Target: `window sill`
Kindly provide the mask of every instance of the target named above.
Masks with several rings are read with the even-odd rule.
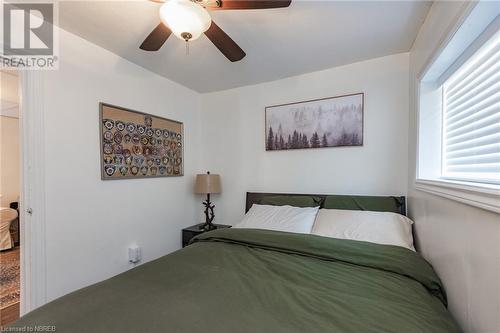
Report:
[[[417,179],[415,183],[415,189],[440,196],[497,213],[500,213],[500,186],[496,185],[479,185],[471,183],[462,182],[438,179],[433,180]]]

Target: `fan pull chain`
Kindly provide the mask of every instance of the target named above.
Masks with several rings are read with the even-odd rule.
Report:
[[[186,55],[189,55],[189,45],[188,43],[191,38],[192,38],[192,34],[188,32],[183,32],[182,34],[181,32],[181,37],[185,40],[186,44]]]

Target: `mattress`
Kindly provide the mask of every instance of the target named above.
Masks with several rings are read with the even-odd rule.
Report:
[[[46,325],[55,327],[57,332],[320,332],[459,332],[458,328],[446,307],[447,301],[443,285],[430,265],[417,253],[401,247],[349,240],[344,240],[311,235],[252,229],[222,229],[205,233],[193,239],[192,244],[183,249],[132,269],[117,276],[59,298],[29,313],[10,326],[19,327]]]

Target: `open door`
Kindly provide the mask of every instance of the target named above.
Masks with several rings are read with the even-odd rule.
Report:
[[[1,219],[7,227],[7,232],[13,232],[9,235],[5,234],[5,242],[1,243],[2,235],[0,235],[0,249],[0,265],[2,265],[2,276],[0,290],[0,322],[1,326],[46,303],[45,229],[44,172],[44,146],[43,73],[39,71],[14,71],[1,69],[1,85],[0,96],[2,100],[2,108],[0,122],[1,143],[0,148],[0,195]]]

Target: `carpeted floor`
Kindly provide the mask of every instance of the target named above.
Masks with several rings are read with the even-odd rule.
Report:
[[[20,248],[18,246],[12,249],[0,252],[0,309],[2,309],[18,302],[20,298]]]

